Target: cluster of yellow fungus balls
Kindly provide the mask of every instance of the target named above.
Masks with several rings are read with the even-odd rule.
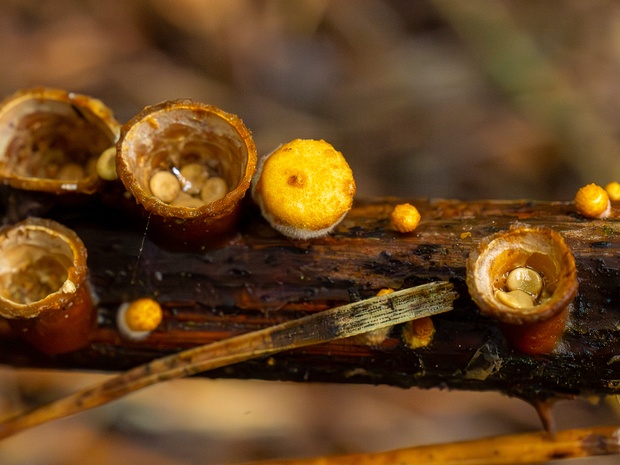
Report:
[[[576,194],[574,200],[577,211],[584,216],[593,219],[600,219],[609,217],[611,213],[611,201],[616,201],[620,200],[620,183],[614,181],[609,183],[603,188],[593,183],[587,185],[580,188]]]
[[[217,170],[198,163],[188,163],[178,168],[174,167],[169,170],[164,169],[157,171],[150,177],[149,186],[152,194],[163,202],[178,207],[198,208],[224,198],[229,189],[225,180],[217,174]]]
[[[97,157],[91,157],[86,163],[82,164],[72,161],[67,161],[65,154],[60,150],[49,150],[44,154],[45,163],[39,163],[31,169],[34,176],[43,179],[54,179],[62,181],[78,181],[83,179],[90,173],[94,173],[94,166],[97,161]]]
[[[176,207],[198,208],[224,198],[229,189],[227,182],[218,173],[218,162],[213,162],[208,165],[199,163],[187,163],[179,168],[161,169],[154,172],[149,179],[149,186],[151,194],[163,202]],[[97,161],[97,173],[102,179],[113,180],[118,178],[116,167],[116,147],[104,151]]]

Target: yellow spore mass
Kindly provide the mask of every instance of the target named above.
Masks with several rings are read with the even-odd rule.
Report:
[[[400,232],[403,233],[411,232],[416,229],[422,217],[416,207],[408,203],[397,205],[392,212],[390,218],[392,226]]]
[[[319,237],[330,232],[351,208],[356,187],[351,169],[342,154],[331,145],[323,140],[309,140],[297,139],[281,146],[265,158],[259,166],[253,187],[253,196],[261,208],[263,215],[275,229],[290,237],[299,238]]]
[[[607,184],[605,188],[606,192],[607,192],[609,197],[611,201],[616,201],[620,200],[620,183],[614,181]]]
[[[148,298],[142,298],[132,302],[126,310],[125,317],[126,326],[133,331],[153,331],[161,323],[162,317],[162,310],[160,305],[155,300]]]
[[[607,192],[601,187],[592,183],[579,189],[574,200],[577,211],[584,216],[591,218],[603,218],[609,215],[610,209],[610,201]]]

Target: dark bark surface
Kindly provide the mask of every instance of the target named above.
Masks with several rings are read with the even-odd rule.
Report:
[[[90,347],[73,353],[51,356],[41,354],[10,332],[7,322],[0,322],[0,362],[18,367],[49,367],[68,369],[123,370],[172,352],[258,329],[358,299],[374,296],[381,287],[402,288],[437,280],[450,280],[460,295],[452,312],[432,317],[436,330],[431,346],[410,350],[401,340],[401,327],[394,327],[385,341],[375,347],[356,340],[342,340],[259,359],[209,372],[207,376],[320,382],[361,383],[498,391],[531,399],[569,395],[611,394],[620,392],[620,223],[616,220],[587,220],[576,213],[571,202],[410,200],[422,213],[422,224],[411,234],[401,234],[389,229],[389,215],[394,205],[406,200],[388,198],[359,201],[336,231],[326,238],[303,241],[288,240],[270,228],[250,202],[244,207],[238,229],[222,242],[201,250],[180,252],[174,238],[153,239],[146,219],[135,205],[114,192],[82,198],[54,197],[5,189],[2,193],[3,222],[10,225],[27,216],[49,217],[75,230],[87,246],[91,285],[99,301],[97,322]],[[530,357],[512,350],[493,321],[480,315],[465,286],[465,262],[471,249],[484,237],[518,223],[551,227],[563,235],[576,259],[580,286],[563,339],[554,353]],[[120,304],[146,295],[156,298],[164,307],[164,322],[147,340],[135,343],[122,338],[115,327],[115,314]]]

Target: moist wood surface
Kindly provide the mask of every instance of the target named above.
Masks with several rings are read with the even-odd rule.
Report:
[[[329,237],[303,241],[289,240],[272,230],[248,201],[243,210],[238,228],[229,236],[201,250],[179,251],[182,246],[171,237],[154,237],[141,210],[116,188],[88,197],[58,197],[3,188],[1,199],[3,224],[12,224],[27,216],[49,217],[75,230],[87,246],[91,285],[99,301],[97,322],[89,348],[69,354],[45,356],[18,339],[3,320],[0,324],[0,362],[19,367],[50,367],[70,369],[123,370],[172,352],[269,326],[321,310],[371,296],[383,287],[402,288],[436,280],[450,280],[460,295],[452,312],[433,317],[436,333],[430,347],[412,350],[401,341],[401,327],[394,327],[386,340],[374,347],[356,339],[338,341],[239,364],[210,372],[206,376],[348,383],[363,383],[498,391],[531,399],[553,396],[620,393],[620,222],[614,219],[589,221],[577,214],[571,202],[417,200],[385,198],[358,201],[343,222]],[[563,339],[555,352],[542,356],[525,356],[511,349],[492,320],[480,316],[465,287],[465,261],[471,249],[484,237],[518,223],[553,228],[564,236],[576,259],[580,286]],[[113,321],[119,304],[143,296],[155,297],[164,307],[164,323],[143,342],[129,342],[120,336]],[[394,205],[407,201],[415,204],[423,216],[415,232],[403,235],[389,228],[389,215]]]

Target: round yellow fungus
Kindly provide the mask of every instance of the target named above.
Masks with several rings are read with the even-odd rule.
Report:
[[[163,202],[168,203],[172,202],[177,197],[181,191],[181,186],[175,175],[171,172],[162,170],[155,173],[150,179],[149,184],[152,194]]]
[[[122,334],[130,339],[139,340],[146,338],[150,333],[158,327],[162,320],[163,315],[161,307],[155,300],[148,298],[142,298],[129,303],[122,304],[118,311],[117,321],[118,327]]]
[[[524,267],[518,267],[509,272],[506,281],[506,286],[509,291],[514,291],[519,290],[527,293],[533,297],[533,299],[537,299],[543,288],[543,280],[540,274],[532,268]]]
[[[433,323],[431,317],[424,317],[424,318],[413,320],[404,324],[402,335],[402,339],[406,346],[412,349],[417,349],[429,346],[433,340],[435,332],[435,328]]]
[[[228,186],[226,182],[222,177],[215,176],[207,179],[204,183],[200,191],[201,200],[206,204],[209,204],[225,197],[225,196],[228,191]]]
[[[118,179],[118,175],[116,169],[116,147],[112,146],[104,151],[97,160],[96,165],[96,170],[99,177],[105,180],[112,181]]]
[[[605,189],[611,201],[616,201],[620,200],[620,183],[614,181],[606,185]]]
[[[318,237],[328,234],[344,217],[351,208],[356,187],[352,172],[343,155],[328,143],[322,140],[307,140],[297,139],[281,146],[261,160],[252,187],[252,196],[260,207],[263,215],[274,228],[283,234],[292,238],[303,239]]]
[[[193,195],[199,194],[203,184],[209,176],[209,173],[204,165],[197,163],[190,163],[181,167],[180,172],[181,183],[183,192]]]
[[[611,209],[609,197],[605,189],[593,183],[579,189],[574,199],[576,208],[579,213],[589,218],[604,218],[608,216]]]
[[[397,205],[392,212],[390,218],[392,226],[401,233],[406,233],[414,231],[419,223],[421,216],[416,207],[408,203]]]

